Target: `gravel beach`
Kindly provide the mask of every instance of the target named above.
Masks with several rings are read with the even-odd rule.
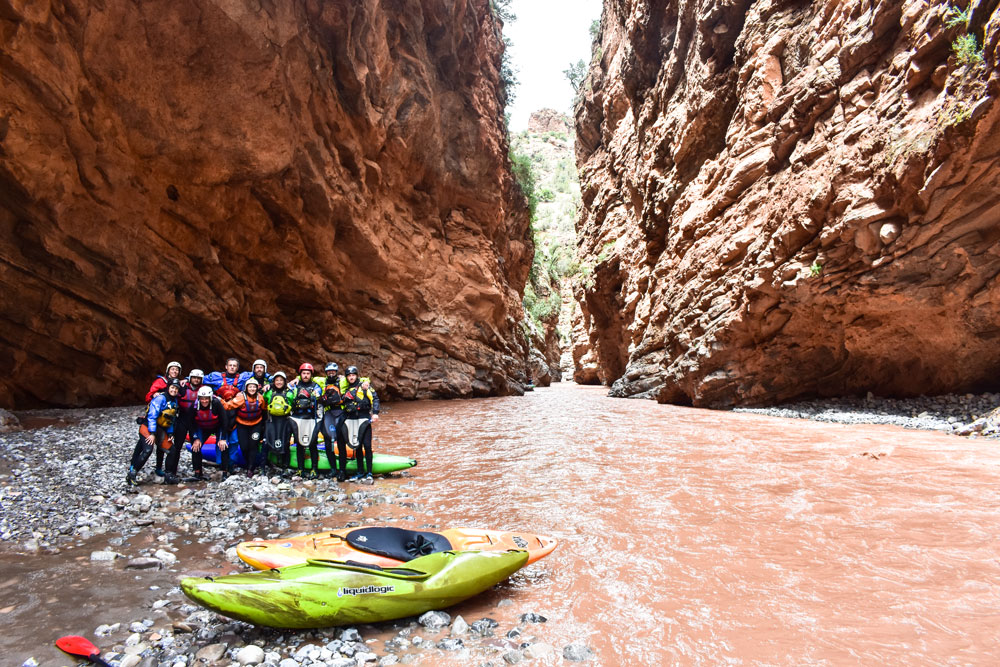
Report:
[[[776,417],[806,419],[825,422],[848,424],[884,424],[901,426],[906,428],[942,431],[966,436],[1000,438],[1000,417],[992,414],[1000,405],[1000,393],[959,394],[901,399],[881,398],[871,395],[861,398],[821,399],[791,403],[769,408],[735,408],[735,412],[763,414]]]
[[[32,428],[0,433],[0,556],[22,565],[33,556],[71,568],[109,568],[121,573],[122,586],[140,602],[131,616],[95,625],[86,635],[101,648],[103,657],[119,667],[177,667],[193,665],[265,665],[269,667],[345,667],[352,665],[430,664],[514,664],[532,656],[556,655],[559,650],[543,641],[544,617],[530,609],[518,609],[504,594],[506,583],[495,589],[497,615],[466,619],[452,610],[356,628],[339,627],[316,631],[275,631],[228,619],[190,603],[175,584],[181,577],[251,570],[236,557],[235,544],[255,536],[271,539],[312,528],[420,521],[421,506],[411,495],[417,485],[408,472],[377,478],[374,485],[338,484],[331,479],[305,480],[290,474],[251,478],[236,474],[222,482],[217,472],[210,482],[165,486],[152,473],[152,460],[145,466],[143,484],[136,490],[127,489],[123,477],[136,436],[135,418],[139,408],[21,412],[21,423]],[[168,574],[175,585],[127,584],[130,579],[142,580],[143,573]],[[18,665],[58,664],[40,653],[11,656]],[[511,587],[531,579],[535,565],[513,575]],[[570,661],[589,656],[576,643],[567,649]],[[38,627],[43,644],[51,645],[53,628]],[[189,468],[189,456],[182,456],[181,475]],[[430,523],[413,527],[435,529]]]

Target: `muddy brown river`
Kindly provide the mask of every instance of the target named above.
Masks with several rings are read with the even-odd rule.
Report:
[[[508,626],[525,610],[544,614],[549,622],[525,630],[557,649],[551,663],[562,663],[561,647],[582,640],[597,654],[591,664],[994,664],[1000,652],[1000,444],[885,426],[847,426],[659,405],[649,402],[606,398],[604,388],[561,384],[520,397],[394,404],[377,427],[376,451],[412,455],[421,461],[410,477],[378,481],[387,488],[405,485],[419,509],[392,508],[415,519],[394,524],[414,528],[428,524],[526,530],[559,538],[559,549],[503,587],[452,610],[469,620],[490,615]],[[64,664],[46,648],[30,649],[51,642],[49,634],[91,633],[98,624],[148,617],[148,603],[159,595],[150,585],[170,586],[173,573],[117,571],[85,560],[102,543],[97,539],[79,548],[37,558],[30,568],[24,560],[3,556],[0,651],[20,661],[33,654],[44,664]],[[219,556],[202,553],[203,544],[183,548],[178,572],[220,570]],[[294,526],[303,531],[335,526],[319,521]],[[366,508],[366,516],[384,516],[386,508]],[[515,604],[497,609],[503,597]]]

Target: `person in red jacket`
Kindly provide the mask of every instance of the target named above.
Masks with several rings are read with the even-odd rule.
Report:
[[[235,416],[237,439],[247,467],[247,476],[252,477],[255,473],[258,463],[259,447],[263,439],[265,424],[264,419],[266,404],[259,390],[259,382],[255,377],[251,377],[246,380],[244,388],[232,401],[224,401],[225,408],[229,411],[235,411]]]
[[[179,379],[182,369],[180,362],[172,361],[167,364],[165,375],[157,377],[150,386],[145,398],[147,405],[156,394],[165,390],[168,379]]]

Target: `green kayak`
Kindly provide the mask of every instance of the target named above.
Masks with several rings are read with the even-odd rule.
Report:
[[[407,469],[417,465],[417,460],[412,458],[394,455],[375,453],[373,457],[373,474],[387,474]],[[330,465],[325,450],[320,446],[318,470],[330,470]],[[290,460],[290,467],[297,467],[299,446],[292,446]],[[347,472],[353,474],[357,472],[357,462],[353,459],[349,459],[347,463]],[[279,465],[279,455],[271,451],[268,458],[273,465]],[[312,465],[308,452],[305,457],[305,469],[311,469]]]
[[[474,551],[432,553],[407,562],[405,566],[381,569],[377,566],[348,561],[310,560],[306,563],[273,570],[206,578],[184,578],[181,583],[182,591],[196,603],[223,615],[254,624],[279,628],[315,628],[392,620],[454,605],[503,581],[527,563],[528,551],[512,550],[504,552]]]

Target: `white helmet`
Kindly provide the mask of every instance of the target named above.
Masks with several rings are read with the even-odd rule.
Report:
[[[199,388],[197,394],[198,398],[208,397],[212,397],[214,394],[212,388],[206,385]]]
[[[267,362],[262,359],[258,359],[253,362],[251,369],[252,371],[256,365],[262,365],[265,373],[266,373],[267,369]]]
[[[278,371],[272,376],[272,380],[275,378],[280,376],[282,378],[287,380],[287,378],[286,374],[282,371]]]
[[[166,372],[169,373],[170,368],[173,367],[177,367],[179,371],[183,368],[182,367],[180,363],[176,361],[172,361],[167,364],[166,368]]]
[[[259,382],[256,378],[252,377],[251,377],[246,380],[244,387],[245,388],[251,385],[251,384],[255,386],[260,387],[260,383]]]
[[[189,378],[204,378],[204,373],[202,370],[198,369],[194,369],[189,373]]]

